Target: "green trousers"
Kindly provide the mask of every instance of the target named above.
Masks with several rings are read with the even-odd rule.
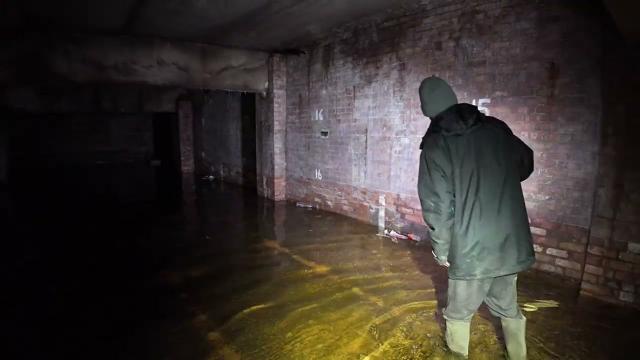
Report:
[[[482,302],[486,303],[491,313],[495,316],[502,318],[519,318],[523,316],[517,303],[517,274],[513,274],[494,278],[466,280],[460,280],[448,279],[448,297],[447,306],[444,312],[444,317],[448,320],[469,321],[478,309]]]
[[[446,343],[453,352],[466,356],[468,355],[468,349],[471,319],[482,303],[486,303],[490,311],[493,315],[501,318],[507,353],[509,359],[526,359],[525,327],[526,319],[523,315],[517,303],[517,274],[485,279],[459,280],[448,279],[448,302],[443,314],[446,321]]]

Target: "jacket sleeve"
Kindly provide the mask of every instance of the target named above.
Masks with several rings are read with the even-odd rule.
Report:
[[[439,262],[446,262],[448,256],[453,230],[455,201],[452,180],[452,165],[443,139],[438,136],[431,136],[423,141],[424,146],[420,158],[418,182],[418,192],[421,204],[423,217],[430,230],[431,240],[434,254]]]
[[[517,161],[518,165],[518,169],[521,182],[525,180],[532,174],[534,167],[534,162],[533,153],[532,149],[516,136],[512,135],[515,139],[516,153],[518,157]]]

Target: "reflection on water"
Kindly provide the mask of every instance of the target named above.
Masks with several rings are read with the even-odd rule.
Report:
[[[402,242],[397,244],[376,235],[377,228],[335,214],[260,200],[253,195],[253,191],[227,185],[207,184],[202,187],[194,201],[178,215],[157,215],[141,220],[113,225],[102,246],[118,248],[90,261],[109,267],[108,282],[96,281],[96,274],[84,274],[92,279],[69,291],[70,296],[91,310],[100,298],[100,310],[110,315],[99,316],[74,330],[60,330],[71,323],[68,314],[78,310],[64,307],[66,313],[54,319],[64,319],[48,335],[76,350],[63,354],[78,353],[95,358],[164,359],[449,359],[443,340],[443,323],[440,312],[446,301],[446,272],[434,264],[427,247]],[[528,319],[528,339],[530,359],[594,359],[627,358],[629,346],[640,339],[635,325],[640,318],[638,312],[575,298],[573,290],[549,277],[526,273],[520,276],[520,302]],[[472,323],[470,359],[504,359],[498,323],[482,308]],[[85,297],[94,283],[99,297]],[[71,339],[77,340],[73,345],[61,341]],[[69,270],[65,276],[80,276]],[[84,341],[88,344],[84,350],[78,343]]]
[[[221,214],[210,207],[204,221],[205,232],[210,241],[201,245],[213,247],[209,255],[200,254],[197,260],[177,272],[198,272],[188,279],[189,297],[187,302],[197,314],[190,320],[206,338],[210,349],[207,359],[448,359],[442,335],[443,322],[438,312],[446,301],[446,272],[434,265],[427,248],[407,243],[394,244],[390,240],[376,236],[376,228],[338,215],[281,204],[274,206],[257,202],[257,221],[237,222],[252,215],[251,204],[242,217],[228,212]],[[528,312],[530,333],[529,342],[530,359],[567,359],[608,358],[607,347],[594,350],[594,344],[582,336],[596,330],[588,317],[603,311],[592,304],[577,304],[572,291],[548,278],[523,274],[519,301]],[[501,359],[503,354],[498,323],[484,309],[473,321],[470,357],[477,359]],[[204,205],[212,205],[221,194],[211,188],[205,195]],[[213,248],[228,248],[239,246],[227,252],[218,253]],[[583,314],[581,306],[588,307]]]

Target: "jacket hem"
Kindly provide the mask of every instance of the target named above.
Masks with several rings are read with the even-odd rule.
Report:
[[[535,259],[522,265],[491,273],[487,274],[475,275],[453,275],[449,272],[448,278],[454,280],[472,280],[481,279],[492,278],[509,275],[521,272],[530,269],[535,262]]]

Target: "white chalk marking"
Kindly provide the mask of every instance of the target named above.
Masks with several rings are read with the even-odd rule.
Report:
[[[481,98],[477,100],[475,99],[472,100],[472,105],[477,106],[479,111],[484,113],[485,115],[490,116],[490,112],[489,108],[484,106],[484,104],[490,104],[492,99],[488,98]]]
[[[317,121],[321,121],[325,119],[324,118],[323,113],[324,109],[316,109],[314,114],[313,116],[313,120]]]

